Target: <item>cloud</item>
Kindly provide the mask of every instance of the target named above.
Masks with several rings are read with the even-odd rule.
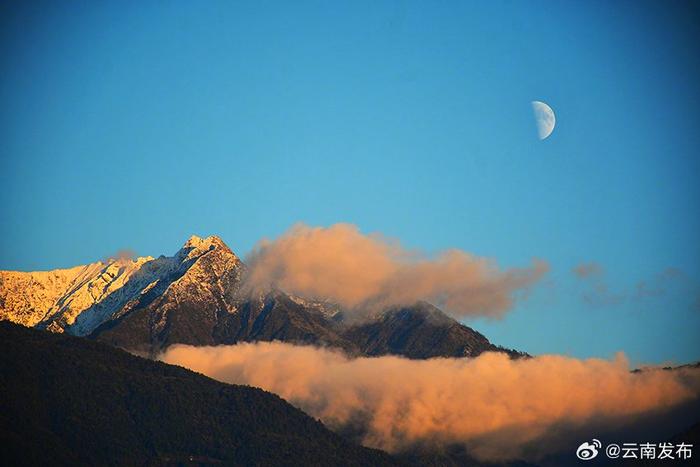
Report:
[[[286,291],[311,298],[330,299],[348,308],[384,307],[391,305],[411,304],[419,300],[429,301],[455,316],[481,315],[498,317],[512,307],[516,292],[527,289],[538,281],[549,269],[544,261],[534,259],[530,267],[500,270],[494,262],[456,249],[445,251],[431,259],[417,252],[404,249],[399,243],[377,235],[363,235],[355,226],[348,224],[337,224],[327,228],[313,227],[297,224],[275,241],[264,240],[258,244],[246,261],[249,266],[248,285],[253,288],[275,286]]]
[[[604,268],[599,263],[593,262],[588,263],[582,263],[574,267],[572,271],[577,278],[588,283],[588,289],[583,292],[583,298],[587,303],[597,306],[615,305],[621,303],[627,298],[625,294],[613,292],[610,288],[606,280],[606,273]]]
[[[695,312],[700,311],[700,285],[694,278],[677,268],[669,267],[647,279],[638,282],[631,295],[633,299],[637,300],[658,299],[662,297],[668,297],[672,299],[676,299],[681,298],[689,309]]]
[[[665,295],[669,290],[671,288],[678,283],[688,280],[687,276],[679,269],[669,267],[649,279],[643,280],[638,282],[635,288],[634,297],[637,298],[653,297]]]
[[[116,253],[105,258],[103,261],[107,263],[117,261],[115,262],[135,260],[136,256],[136,251],[129,249],[119,249]]]
[[[592,285],[591,289],[583,293],[583,297],[585,301],[593,305],[599,306],[614,305],[622,303],[626,299],[626,295],[613,292],[605,282],[601,281],[595,281]]]
[[[666,410],[697,398],[700,390],[700,372],[691,370],[631,372],[623,355],[611,361],[595,359],[581,360],[559,356],[550,356],[513,360],[502,354],[488,353],[473,359],[410,360],[392,356],[352,359],[330,350],[274,342],[212,347],[171,346],[160,358],[165,362],[184,366],[224,382],[252,385],[276,393],[337,431],[359,433],[363,444],[396,453],[419,446],[463,445],[475,456],[484,459],[536,458],[572,446],[570,438],[562,447],[562,433],[573,430],[578,440],[590,437],[591,432],[602,433],[601,429],[629,426],[640,417]]]
[[[580,278],[584,278],[600,276],[604,273],[603,269],[598,263],[592,262],[590,263],[582,263],[574,267],[572,270],[575,275]]]
[[[582,263],[572,268],[573,274],[588,286],[583,293],[583,298],[587,303],[598,306],[615,305],[630,300],[644,300],[657,298],[669,295],[680,297],[696,297],[700,288],[695,281],[680,269],[669,267],[645,279],[638,281],[634,287],[623,288],[613,291],[607,281],[607,275],[603,266],[596,262]]]

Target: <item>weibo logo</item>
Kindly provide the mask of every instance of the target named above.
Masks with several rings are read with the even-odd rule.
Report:
[[[602,445],[600,441],[594,438],[591,442],[585,442],[581,444],[578,448],[576,452],[576,456],[580,459],[585,461],[593,459],[598,455],[598,449],[600,449]]]

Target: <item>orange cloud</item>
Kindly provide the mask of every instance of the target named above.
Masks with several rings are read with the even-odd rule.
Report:
[[[272,285],[292,293],[312,298],[331,299],[349,308],[384,307],[390,305],[411,304],[419,300],[426,300],[457,316],[475,315],[500,316],[512,306],[515,292],[529,287],[538,281],[548,270],[548,264],[535,259],[529,268],[500,270],[493,261],[458,250],[447,250],[431,260],[416,252],[404,249],[399,243],[377,235],[362,235],[355,226],[348,224],[337,224],[327,228],[313,228],[299,223],[275,241],[261,241],[248,259],[249,269],[248,284],[254,288]]]
[[[668,409],[698,397],[700,390],[700,373],[696,370],[630,372],[627,362],[622,354],[612,361],[596,359],[580,360],[559,356],[550,356],[513,360],[500,353],[488,353],[473,359],[410,360],[392,356],[352,359],[330,350],[272,342],[213,347],[172,346],[160,357],[165,362],[184,366],[224,382],[252,385],[276,393],[336,430],[361,429],[363,444],[393,452],[405,450],[417,445],[438,445],[462,444],[473,454],[483,459],[510,459],[532,456],[532,446],[535,442],[541,455],[556,451],[563,426],[574,427],[589,437],[591,426],[624,426],[634,421],[637,416]]]
[[[604,274],[603,268],[598,263],[593,262],[589,263],[582,263],[574,267],[572,270],[575,275],[580,278],[586,278],[594,276],[600,276]]]

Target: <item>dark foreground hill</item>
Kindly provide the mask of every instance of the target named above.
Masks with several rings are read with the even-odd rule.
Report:
[[[100,343],[79,338],[33,330],[7,322],[0,322],[0,458],[4,465],[375,465],[398,465],[388,454],[354,445],[328,430],[320,423],[276,396],[256,388],[223,384],[182,368],[140,358]]]

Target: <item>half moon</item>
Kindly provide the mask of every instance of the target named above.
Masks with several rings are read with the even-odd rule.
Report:
[[[532,101],[533,112],[537,127],[539,140],[545,140],[552,132],[556,123],[555,115],[552,109],[546,103],[539,101]]]

